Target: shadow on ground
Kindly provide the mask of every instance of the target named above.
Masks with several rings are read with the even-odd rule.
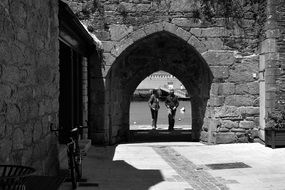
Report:
[[[88,155],[83,161],[83,173],[84,171],[83,177],[87,178],[88,182],[95,183],[99,183],[99,190],[147,190],[154,185],[164,181],[160,171],[156,170],[147,169],[147,170],[138,169],[129,164],[122,160],[113,160],[116,148],[116,146],[111,147],[109,146],[107,147],[103,147],[97,148],[93,147],[89,150]]]

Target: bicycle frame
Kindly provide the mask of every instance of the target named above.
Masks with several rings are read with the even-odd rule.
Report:
[[[77,187],[77,181],[79,181],[81,179],[82,175],[82,156],[80,150],[78,141],[79,139],[79,128],[74,128],[70,131],[69,138],[70,141],[66,143],[67,148],[68,164],[70,171],[70,176],[72,184],[73,189],[76,189]],[[54,132],[58,132],[60,130],[58,129],[53,129],[53,124],[51,124],[50,127],[50,131]]]

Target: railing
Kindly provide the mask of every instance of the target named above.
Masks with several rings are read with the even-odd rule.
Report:
[[[180,98],[188,98],[187,93],[183,91],[179,90],[177,90],[173,93]],[[171,90],[165,87],[160,87],[160,90],[162,90],[169,93],[170,91]]]

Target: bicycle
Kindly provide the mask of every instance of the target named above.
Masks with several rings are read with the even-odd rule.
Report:
[[[68,164],[70,171],[70,180],[72,183],[72,188],[75,189],[77,188],[77,183],[82,177],[82,156],[84,156],[87,154],[85,153],[80,151],[79,142],[78,144],[79,138],[79,136],[82,132],[83,128],[87,128],[87,126],[78,126],[80,127],[76,127],[71,130],[70,131],[68,136],[69,138],[69,142],[66,143],[67,147]],[[52,122],[50,125],[50,131],[53,132],[58,132],[61,130],[59,129],[54,129],[53,124]]]

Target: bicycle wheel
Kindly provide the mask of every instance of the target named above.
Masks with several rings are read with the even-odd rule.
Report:
[[[70,175],[71,179],[70,179],[72,183],[72,188],[75,189],[77,188],[77,181],[76,177],[75,164],[75,158],[73,153],[69,151],[68,154],[69,167],[70,171]]]
[[[82,175],[82,159],[81,154],[79,154],[75,156],[74,159],[75,167],[76,175],[76,179],[79,180],[81,179]]]

